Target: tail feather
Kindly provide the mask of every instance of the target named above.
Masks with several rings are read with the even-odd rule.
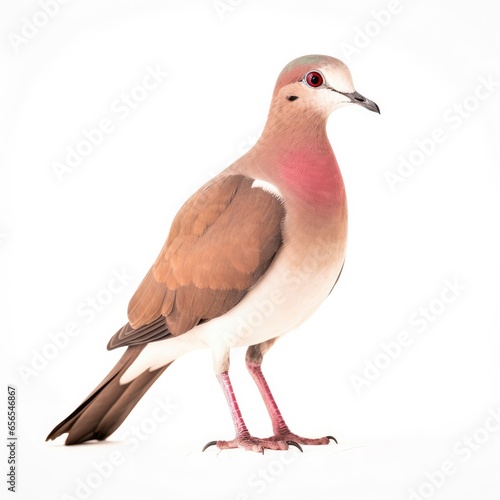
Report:
[[[54,428],[45,440],[52,440],[67,432],[68,434],[65,444],[70,445],[82,443],[91,440],[104,440],[118,428],[145,393],[168,366],[168,365],[154,371],[146,371],[129,383],[120,385],[119,380],[143,349],[145,345],[141,345],[128,348],[113,369],[76,410]]]

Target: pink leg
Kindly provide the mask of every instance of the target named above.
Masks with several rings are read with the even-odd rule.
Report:
[[[273,431],[275,435],[289,433],[289,429],[283,418],[262,372],[260,364],[253,363],[247,361],[247,367],[259,390],[262,396],[272,422]]]
[[[229,406],[235,428],[236,436],[243,437],[247,437],[250,435],[242,416],[239,406],[236,400],[228,372],[227,371],[216,375],[221,386]]]
[[[330,439],[337,442],[333,436],[328,436],[321,438],[312,439],[299,436],[290,431],[281,414],[261,369],[262,358],[264,354],[273,342],[256,345],[248,348],[246,360],[247,367],[261,394],[271,419],[274,435],[268,439],[289,444],[320,445],[329,443]]]
[[[247,450],[264,453],[264,449],[288,449],[287,443],[272,439],[261,439],[251,436],[244,421],[238,404],[236,400],[228,372],[226,371],[216,375],[218,379],[228,403],[235,428],[236,435],[234,439],[230,441],[212,441],[206,444],[202,451],[213,445],[217,445],[218,448],[223,449],[242,447]]]

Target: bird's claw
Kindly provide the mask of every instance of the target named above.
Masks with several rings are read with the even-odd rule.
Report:
[[[217,445],[217,441],[211,441],[206,444],[205,445],[202,450],[203,453],[207,448],[209,448],[211,446]]]
[[[203,447],[202,452],[212,446],[216,446],[221,450],[240,447],[250,451],[252,451],[264,454],[266,449],[277,450],[286,450],[291,446],[298,448],[302,453],[303,450],[299,443],[294,440],[278,439],[263,439],[250,436],[237,436],[236,438],[230,441],[210,441]]]
[[[212,446],[216,446],[221,449],[235,448],[240,446],[253,451],[257,451],[263,454],[265,449],[273,449],[280,450],[287,449],[288,446],[293,446],[303,452],[302,444],[327,444],[330,440],[338,444],[338,442],[336,438],[330,435],[320,439],[307,439],[293,434],[289,437],[294,437],[294,439],[287,439],[279,435],[274,436],[268,439],[250,438],[247,437],[243,439],[236,438],[232,442],[218,441],[210,441],[203,447],[202,452]],[[324,442],[325,438],[329,441]]]
[[[338,444],[336,438],[330,435],[320,438],[308,438],[302,437],[293,433],[288,430],[284,430],[276,434],[268,439],[278,441],[283,441],[289,445],[291,444],[295,446],[298,445],[326,445],[333,441]]]
[[[290,446],[294,446],[300,450],[300,452],[303,452],[303,450],[301,446],[296,442],[291,440],[287,440],[286,443],[287,444]]]

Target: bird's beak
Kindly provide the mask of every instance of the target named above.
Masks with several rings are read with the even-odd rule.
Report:
[[[378,105],[375,102],[368,99],[356,91],[350,93],[341,93],[349,98],[351,102],[359,105],[371,111],[376,112],[380,114],[380,110]]]

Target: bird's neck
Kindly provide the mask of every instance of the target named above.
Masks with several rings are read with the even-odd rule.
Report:
[[[326,118],[306,116],[300,117],[274,117],[271,114],[262,135],[254,149],[257,156],[265,155],[266,159],[271,161],[273,165],[266,165],[266,171],[270,172],[271,182],[275,182],[278,188],[303,204],[314,208],[316,212],[329,211],[334,208],[345,205],[345,190],[340,170],[326,133]]]

